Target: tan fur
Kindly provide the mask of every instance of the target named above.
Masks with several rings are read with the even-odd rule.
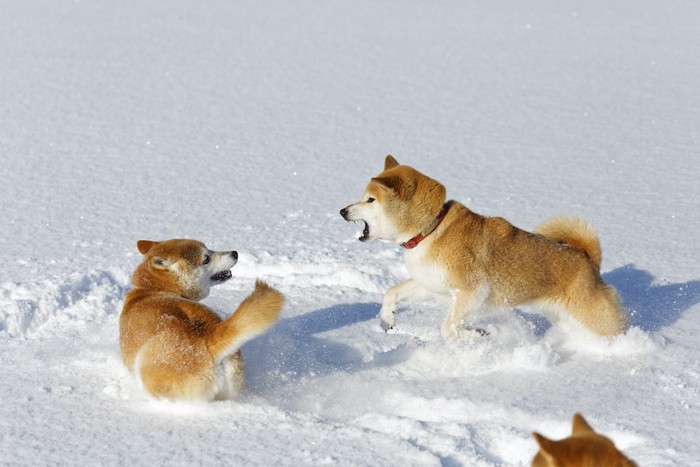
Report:
[[[436,296],[451,297],[452,305],[442,328],[445,338],[456,338],[471,315],[492,308],[537,305],[549,310],[564,311],[588,329],[599,335],[614,335],[627,330],[627,318],[615,291],[603,282],[599,273],[601,254],[597,235],[587,222],[572,218],[556,218],[543,224],[533,234],[515,227],[503,218],[481,216],[456,201],[449,201],[447,214],[441,224],[416,248],[406,251],[405,260],[412,279],[390,289],[385,295],[381,316],[384,329],[393,328],[397,304],[405,300],[421,300]],[[438,182],[388,156],[385,162],[385,170],[369,182],[362,200],[343,209],[340,213],[349,221],[366,221],[369,236],[361,240],[383,239],[400,243],[407,241],[431,224],[446,202],[445,188]]]
[[[244,382],[244,365],[240,347],[247,341],[262,333],[277,321],[284,299],[282,295],[261,281],[257,281],[253,293],[243,301],[233,315],[223,321],[211,310],[197,301],[208,294],[208,287],[200,285],[205,254],[224,256],[232,252],[209,252],[202,243],[192,240],[168,240],[161,242],[139,241],[137,245],[144,258],[133,275],[134,288],[126,294],[124,306],[120,318],[120,344],[123,360],[128,369],[139,377],[144,387],[152,396],[180,400],[210,400],[234,397],[242,390]],[[231,266],[236,262],[229,259]]]
[[[534,232],[544,236],[558,243],[567,244],[586,253],[595,266],[599,269],[602,261],[602,253],[597,234],[593,226],[584,220],[579,218],[567,217],[558,217],[549,220],[537,227]]]
[[[621,453],[610,439],[595,432],[579,413],[574,415],[572,433],[570,437],[557,441],[553,441],[537,433],[532,433],[540,448],[532,462],[532,467],[633,467],[637,465]]]

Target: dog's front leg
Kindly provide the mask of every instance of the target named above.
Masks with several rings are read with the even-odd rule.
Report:
[[[410,279],[391,288],[385,293],[380,314],[381,325],[382,329],[386,331],[394,327],[396,318],[395,314],[398,304],[405,301],[414,301],[431,298],[432,294],[421,286],[413,279]]]
[[[459,338],[465,322],[469,317],[483,308],[490,291],[489,286],[483,285],[474,289],[465,290],[461,289],[455,291],[448,315],[442,325],[441,334],[445,340],[455,340]],[[487,334],[486,331],[474,328],[466,328],[483,334]]]

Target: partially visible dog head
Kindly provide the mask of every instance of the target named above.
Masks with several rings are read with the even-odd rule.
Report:
[[[557,441],[550,440],[536,432],[532,434],[541,449],[532,460],[532,467],[623,467],[627,466],[632,467],[637,465],[621,453],[610,439],[595,432],[579,413],[574,415],[572,433],[570,437]]]
[[[225,282],[232,277],[230,269],[236,264],[238,256],[237,251],[211,251],[200,241],[185,239],[175,239],[157,242],[146,240],[139,240],[136,245],[140,253],[144,255],[143,261],[137,268],[133,276],[134,286],[173,293],[189,299],[198,300],[207,296],[211,286]]]
[[[431,223],[440,212],[445,202],[446,193],[444,186],[409,166],[399,164],[394,157],[388,155],[385,160],[384,171],[370,181],[359,201],[346,207],[339,212],[346,221],[364,222],[363,232],[359,240],[363,242],[379,239],[400,242],[407,240],[415,235]]]

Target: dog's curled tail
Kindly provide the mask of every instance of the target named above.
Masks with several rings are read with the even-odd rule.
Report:
[[[284,296],[279,292],[262,281],[257,280],[254,291],[241,303],[236,311],[228,318],[218,324],[209,338],[209,349],[214,357],[218,361],[232,354],[249,341],[267,331],[277,320],[284,302]]]
[[[602,253],[597,233],[592,225],[584,219],[573,217],[556,217],[545,222],[536,228],[535,232],[559,243],[564,243],[572,247],[583,251],[599,270],[602,260]]]

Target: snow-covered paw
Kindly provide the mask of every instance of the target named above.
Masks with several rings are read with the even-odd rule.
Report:
[[[380,312],[380,323],[381,327],[385,332],[393,328],[396,320],[395,315],[395,309],[390,307],[383,306]]]
[[[484,336],[489,335],[489,332],[483,329],[469,326],[464,326],[460,324],[455,324],[447,321],[442,325],[441,334],[444,339],[448,341],[454,341],[466,336]]]
[[[463,332],[466,333],[464,334],[469,333],[473,335],[486,336],[490,334],[489,332],[481,328],[471,327],[472,326],[467,326],[463,328]]]
[[[444,322],[441,328],[441,334],[444,340],[449,341],[454,341],[459,339],[460,335],[460,327],[457,326],[450,322]]]

